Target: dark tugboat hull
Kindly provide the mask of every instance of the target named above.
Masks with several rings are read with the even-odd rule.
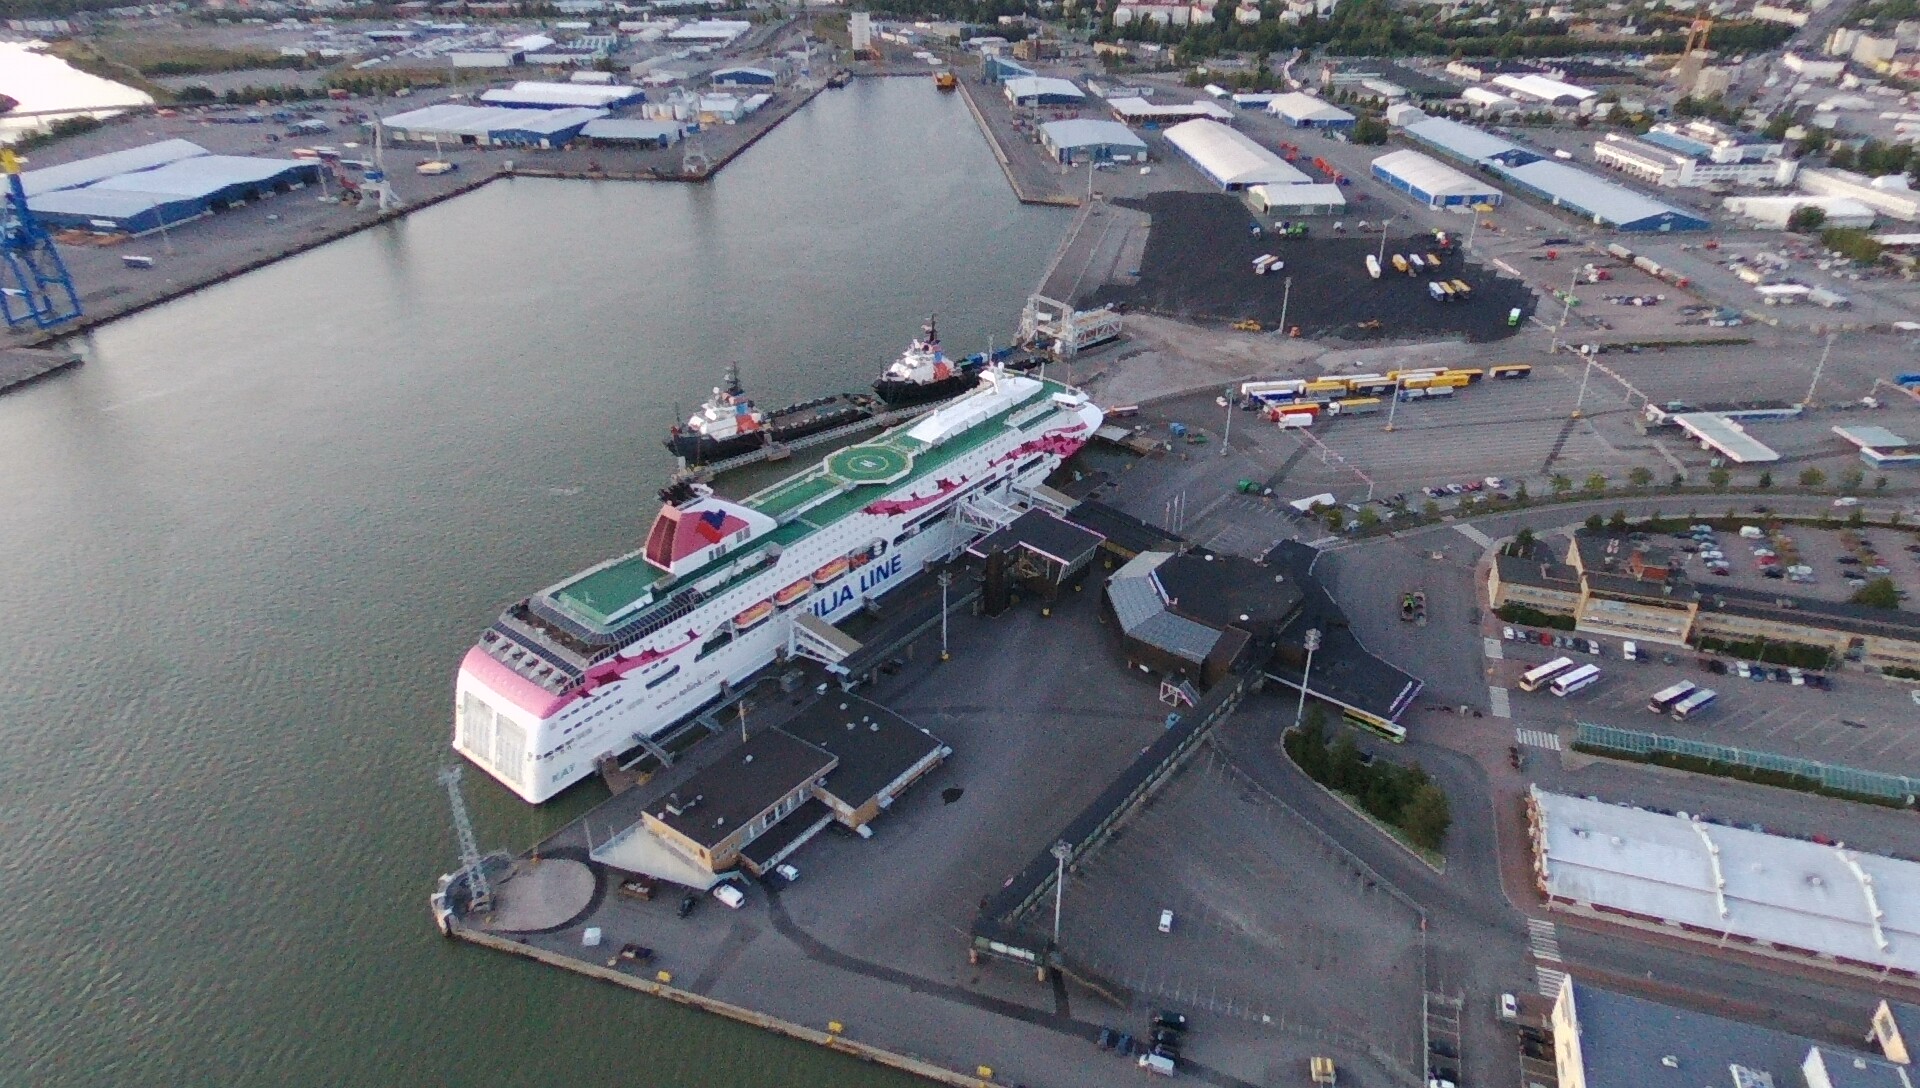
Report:
[[[968,370],[931,382],[912,382],[883,378],[873,384],[874,391],[887,406],[896,408],[952,398],[970,390],[980,382],[979,370]]]

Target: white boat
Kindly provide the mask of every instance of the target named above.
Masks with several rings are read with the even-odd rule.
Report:
[[[1380,279],[1382,274],[1382,267],[1376,255],[1368,254],[1365,259],[1366,266],[1369,276],[1376,280]]]
[[[687,482],[668,487],[643,549],[588,569],[509,607],[466,654],[456,678],[453,747],[529,802],[543,802],[593,772],[600,757],[624,754],[683,721],[771,662],[802,614],[834,623],[971,542],[982,519],[960,517],[964,508],[1022,509],[1026,495],[1090,437],[1104,417],[1085,393],[1064,384],[990,369],[973,390],[921,418],[829,455],[820,463],[737,503]]]

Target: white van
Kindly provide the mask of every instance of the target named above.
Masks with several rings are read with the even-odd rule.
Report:
[[[1162,1055],[1152,1054],[1144,1054],[1139,1057],[1138,1062],[1139,1068],[1157,1074],[1170,1077],[1174,1075],[1176,1067],[1173,1060]]]
[[[728,882],[723,882],[714,886],[711,892],[712,896],[731,909],[739,909],[743,906],[745,897],[741,890],[733,884]]]
[[[1629,640],[1622,643],[1622,655],[1625,660],[1630,661],[1638,661],[1640,657],[1637,647],[1637,644],[1633,641]]]

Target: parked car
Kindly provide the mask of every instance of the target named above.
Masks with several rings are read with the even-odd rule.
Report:
[[[1189,1019],[1186,1015],[1168,1010],[1160,1010],[1155,1013],[1152,1021],[1154,1026],[1158,1028],[1166,1028],[1183,1031],[1189,1027]]]
[[[676,909],[677,917],[684,918],[689,916],[698,905],[698,896],[692,893],[687,893],[680,901]]]
[[[1163,909],[1159,915],[1157,928],[1160,933],[1171,934],[1174,923],[1174,912],[1170,909]]]
[[[1098,1046],[1105,1051],[1113,1049],[1117,1040],[1117,1034],[1112,1027],[1101,1027],[1096,1040]]]
[[[1518,1017],[1518,1006],[1517,997],[1511,992],[1499,994],[1498,1005],[1499,1015],[1504,1019],[1512,1020]]]

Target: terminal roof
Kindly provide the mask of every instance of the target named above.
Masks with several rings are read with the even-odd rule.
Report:
[[[939,739],[902,716],[874,702],[847,693],[833,692],[818,700],[781,727],[786,732],[835,756],[840,761],[828,776],[823,790],[855,809],[876,797],[945,748]]]
[[[757,734],[685,781],[667,798],[656,803],[650,812],[656,819],[692,841],[711,848],[795,790],[820,779],[838,764],[834,755],[775,728]],[[671,803],[680,810],[677,814],[666,807]]]
[[[1739,463],[1757,463],[1777,461],[1780,457],[1777,452],[1752,437],[1741,427],[1723,415],[1707,412],[1680,413],[1672,417],[1673,422],[1705,445]]]
[[[1788,1033],[1661,1004],[1575,981],[1570,982],[1586,1088],[1767,1088],[1790,1088],[1803,1083],[1799,1068],[1814,1042]],[[1763,1074],[1768,1080],[1741,1077],[1741,1070]]]

